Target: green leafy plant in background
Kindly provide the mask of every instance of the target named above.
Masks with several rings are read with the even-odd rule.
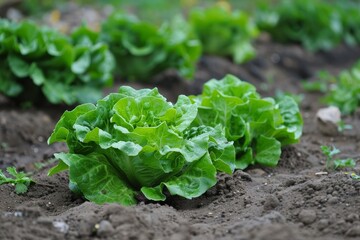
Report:
[[[65,36],[57,32],[47,28],[39,27],[36,24],[26,21],[19,23],[10,22],[0,18],[0,92],[10,97],[18,97],[24,101],[40,101],[43,94],[48,101],[55,104],[60,103],[73,104],[76,102],[94,102],[102,96],[102,88],[112,84],[112,71],[114,67],[114,63],[113,58],[106,45],[97,41],[98,35],[82,26],[74,31],[70,37]]]
[[[195,65],[201,54],[201,47],[200,43],[192,33],[191,29],[183,19],[177,18],[170,22],[166,23],[160,28],[149,23],[138,20],[135,16],[129,15],[120,12],[116,12],[103,22],[101,33],[101,39],[108,44],[115,57],[118,66],[117,72],[122,78],[130,80],[144,81],[168,69],[174,69],[178,71],[180,75],[188,79],[192,79],[195,69]]]
[[[305,91],[314,92],[318,92],[325,93],[328,91],[329,85],[335,82],[337,80],[327,71],[320,71],[316,73],[316,80],[314,81],[302,81],[302,87]]]
[[[340,168],[344,168],[348,167],[350,168],[354,168],[356,164],[355,160],[351,158],[343,159],[335,159],[333,158],[334,156],[335,155],[341,152],[341,151],[334,146],[332,148],[328,146],[322,146],[320,147],[323,154],[327,157],[326,160],[326,168],[328,171],[333,170]]]
[[[350,45],[358,45],[360,42],[360,30],[358,26],[360,25],[360,3],[357,1],[344,1],[338,0],[334,6],[334,7],[339,13],[341,20],[343,28],[343,38],[346,43]]]
[[[90,104],[83,104],[70,111],[66,111],[60,119],[48,141],[50,143],[65,141],[69,149],[69,153],[59,153],[55,155],[61,162],[48,173],[51,175],[64,170],[69,170],[70,185],[73,190],[82,193],[88,200],[98,203],[116,202],[125,205],[131,205],[136,203],[136,196],[141,193],[148,199],[158,201],[165,200],[167,192],[173,195],[177,195],[190,199],[201,195],[216,183],[216,174],[218,170],[231,174],[235,167],[235,150],[233,144],[225,138],[223,128],[219,125],[212,127],[204,125],[190,126],[197,116],[197,106],[188,97],[181,95],[175,105],[169,102],[155,89],[149,89],[135,90],[129,87],[121,87],[118,93],[114,93],[98,101],[96,105]]]
[[[360,62],[357,62],[352,68],[348,70],[344,70],[336,77],[331,77],[335,79],[334,83],[329,86],[329,90],[323,100],[326,104],[337,106],[343,114],[350,114],[354,112],[360,105]]]
[[[258,29],[251,19],[246,13],[238,11],[230,12],[220,7],[213,7],[206,9],[198,9],[190,12],[189,20],[202,44],[204,53],[223,56],[232,56],[234,63],[243,63],[255,57],[255,50],[252,46],[251,42],[259,33]]]
[[[280,157],[281,151],[281,147],[298,142],[302,132],[303,121],[297,104],[293,98],[287,96],[283,96],[277,101],[271,98],[261,98],[253,85],[242,81],[231,75],[227,75],[223,80],[211,80],[205,84],[202,94],[198,96],[194,96],[190,99],[198,104],[198,114],[193,124],[195,126],[203,126],[201,125],[214,126],[220,124],[225,127],[225,134],[228,140],[234,142],[236,153],[236,167],[240,169],[245,169],[250,165],[256,163],[267,166],[276,166]]]
[[[338,76],[331,75],[330,73],[323,71],[319,73],[316,81],[308,82],[303,82],[303,89],[309,91],[315,91],[325,93],[325,97],[323,97],[321,101],[329,105],[337,106],[340,110],[342,114],[347,115],[352,113],[356,111],[360,105],[360,61],[350,68],[351,69],[342,70]],[[348,126],[344,125],[340,121],[339,126],[339,130],[343,130],[348,128]]]
[[[15,185],[15,192],[18,194],[22,194],[28,191],[28,189],[29,185],[34,181],[29,177],[28,177],[26,173],[22,172],[17,172],[16,168],[14,167],[8,167],[6,171],[9,172],[7,173],[13,177],[6,177],[0,168],[0,185],[3,184],[10,184]]]
[[[312,51],[321,50],[327,50],[332,48],[342,42],[344,35],[344,29],[342,19],[342,12],[337,9],[337,5],[318,0],[297,0],[289,1],[285,0],[275,6],[275,7],[269,4],[262,7],[257,14],[257,23],[260,29],[269,33],[274,40],[285,43],[300,43],[307,49]]]

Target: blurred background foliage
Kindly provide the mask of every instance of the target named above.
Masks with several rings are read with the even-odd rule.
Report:
[[[175,15],[181,13],[185,15],[193,8],[200,7],[207,7],[212,6],[215,4],[220,4],[226,8],[252,11],[256,9],[256,6],[263,4],[272,4],[280,1],[278,0],[180,0],[176,1],[162,0],[104,0],[100,1],[90,0],[73,0],[69,1],[63,0],[59,0],[55,1],[51,0],[0,0],[0,13],[2,8],[7,8],[10,6],[14,6],[22,11],[26,15],[34,17],[40,17],[45,12],[53,10],[61,10],[65,8],[70,4],[75,4],[84,6],[88,6],[102,8],[107,6],[113,8],[114,10],[121,9],[139,16],[142,20],[149,21],[160,24],[162,21],[170,19]]]
[[[210,0],[179,0],[175,1],[165,0],[103,0],[99,1],[93,0],[72,0],[68,1],[64,0],[59,0],[55,1],[51,0],[0,0],[0,17],[5,17],[6,13],[5,11],[12,7],[14,7],[19,10],[28,17],[35,18],[41,18],[44,13],[55,10],[64,11],[72,5],[102,9],[106,8],[111,11],[120,10],[137,15],[141,19],[145,21],[149,21],[153,23],[160,24],[165,20],[171,19],[174,15],[181,14],[187,16],[189,11],[194,8],[201,7],[210,7],[214,5],[219,5],[230,10],[239,10],[249,12],[254,12],[259,9],[266,6],[269,7],[276,6],[278,3],[286,1],[291,2],[296,0]],[[319,0],[322,2],[332,4],[353,4],[360,9],[360,0]]]

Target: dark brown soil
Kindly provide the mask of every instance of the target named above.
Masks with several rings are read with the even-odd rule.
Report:
[[[305,95],[301,107],[305,123],[303,136],[300,143],[283,149],[281,160],[278,167],[273,169],[255,166],[245,171],[236,171],[232,176],[220,175],[218,184],[201,197],[193,200],[186,200],[174,197],[162,204],[147,204],[141,203],[133,207],[124,207],[112,204],[99,206],[86,201],[72,194],[68,188],[68,178],[66,172],[48,178],[47,171],[54,164],[51,159],[54,152],[67,150],[63,144],[48,146],[46,141],[63,109],[37,109],[23,110],[17,107],[9,107],[10,103],[2,101],[0,108],[0,169],[13,165],[23,170],[33,172],[36,183],[31,185],[28,192],[22,195],[15,194],[13,185],[0,185],[0,239],[27,239],[31,240],[48,239],[167,239],[175,240],[190,239],[237,239],[268,240],[309,239],[324,240],[347,239],[360,239],[360,181],[353,180],[344,172],[338,171],[323,175],[315,174],[324,170],[325,159],[320,150],[321,145],[333,145],[342,150],[340,157],[350,157],[360,160],[360,113],[345,118],[346,123],[352,125],[353,129],[331,137],[322,135],[317,129],[315,118],[316,111],[321,107],[319,100],[322,94],[306,93],[300,89],[300,79],[313,79],[317,71],[324,69],[334,73],[351,66],[360,56],[360,49],[342,46],[330,52],[313,54],[304,52],[300,47],[278,45],[263,39],[257,43],[258,57],[253,61],[241,66],[234,65],[230,60],[211,56],[204,57],[200,60],[195,82],[191,83],[185,82],[170,72],[156,78],[156,86],[170,99],[174,100],[179,93],[194,94],[199,92],[203,83],[211,78],[221,78],[229,72],[256,85],[263,96],[273,96],[277,89]],[[350,170],[359,173],[360,167]]]

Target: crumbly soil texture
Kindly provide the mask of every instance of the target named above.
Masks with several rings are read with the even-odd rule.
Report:
[[[317,130],[316,113],[322,106],[320,102],[322,94],[304,92],[300,85],[301,80],[310,81],[315,80],[317,71],[326,70],[336,75],[340,70],[350,67],[360,56],[360,48],[341,46],[329,52],[309,53],[295,45],[279,45],[265,38],[255,43],[258,54],[256,59],[243,65],[235,65],[228,59],[205,55],[198,63],[198,68],[194,82],[186,82],[170,71],[159,76],[150,84],[144,85],[138,84],[134,87],[156,87],[172,101],[180,94],[196,94],[200,92],[203,83],[212,78],[219,79],[230,73],[257,86],[263,96],[273,96],[278,91],[282,91],[303,94],[304,98],[300,106],[304,121],[304,131],[300,143],[284,148],[278,167],[272,168],[254,166],[244,171],[237,170],[232,176],[220,174],[218,183],[204,195],[196,199],[187,200],[171,196],[166,202],[156,203],[141,203],[132,207],[125,207],[114,204],[96,205],[73,194],[68,187],[68,176],[66,172],[52,176],[47,176],[47,171],[56,163],[52,153],[68,150],[64,144],[47,145],[46,141],[62,113],[67,107],[34,107],[26,110],[1,96],[0,101],[0,168],[4,170],[7,166],[15,166],[20,170],[32,173],[35,181],[26,194],[16,195],[12,185],[0,185],[0,239],[8,240],[75,239],[164,239],[176,240],[189,239],[290,240],[313,239],[317,240],[360,239],[360,180],[353,180],[348,173],[360,171],[359,167],[346,171],[336,171],[325,174],[325,157],[320,150],[320,145],[332,145],[342,150],[339,157],[360,159],[360,112],[344,118],[345,123],[353,125],[352,129],[330,136],[325,135]],[[127,84],[119,81],[117,85]],[[115,91],[116,87],[107,91]]]

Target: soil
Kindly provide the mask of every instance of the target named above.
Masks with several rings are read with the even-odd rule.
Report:
[[[176,197],[172,197],[166,201],[158,204],[141,202],[137,206],[125,207],[114,204],[96,205],[76,196],[69,190],[67,172],[48,177],[47,172],[54,164],[53,153],[67,150],[64,144],[47,145],[46,141],[59,118],[66,107],[42,107],[23,109],[4,97],[0,98],[0,170],[13,165],[22,170],[33,173],[34,182],[27,193],[20,195],[14,194],[14,187],[10,185],[0,185],[0,239],[25,239],[29,240],[50,239],[160,239],[180,240],[185,239],[240,239],[264,240],[313,239],[317,240],[348,239],[360,239],[360,181],[353,180],[345,171],[336,171],[325,174],[317,174],[324,171],[325,157],[320,150],[320,145],[333,145],[342,150],[340,157],[350,157],[360,160],[360,111],[345,118],[345,122],[352,125],[354,129],[331,136],[327,136],[318,131],[315,116],[318,109],[322,106],[320,102],[321,94],[302,91],[300,80],[312,81],[319,70],[327,70],[334,74],[352,65],[360,56],[360,48],[341,46],[329,52],[309,53],[295,45],[277,45],[265,36],[256,43],[258,54],[256,59],[244,65],[235,65],[228,59],[205,55],[199,62],[195,81],[190,83],[183,80],[171,71],[156,77],[152,84],[130,84],[138,88],[157,86],[164,95],[173,101],[180,94],[198,94],[203,83],[212,78],[222,78],[225,74],[230,73],[254,84],[264,96],[273,96],[279,90],[305,95],[300,108],[304,119],[304,132],[300,143],[284,148],[279,165],[275,168],[266,168],[259,166],[254,166],[244,171],[237,170],[232,176],[220,174],[218,183],[203,196],[192,200],[186,200]],[[106,91],[112,91],[125,83],[117,82],[117,86]],[[348,171],[360,173],[360,167]]]

